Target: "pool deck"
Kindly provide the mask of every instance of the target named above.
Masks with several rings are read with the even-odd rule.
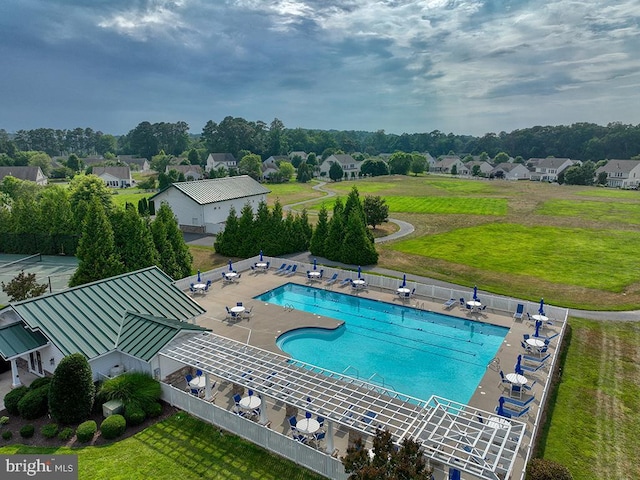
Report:
[[[278,336],[287,331],[303,327],[337,328],[342,322],[333,319],[258,301],[254,297],[289,282],[329,289],[340,293],[353,294],[350,286],[342,287],[337,283],[329,287],[323,282],[309,282],[305,275],[281,276],[270,271],[265,273],[242,272],[241,280],[236,283],[213,282],[207,294],[194,294],[193,298],[207,311],[197,319],[198,325],[211,329],[214,333],[273,352],[286,355],[277,347],[275,342]],[[502,394],[508,396],[500,382],[499,370],[503,370],[505,374],[513,372],[518,355],[524,353],[520,344],[524,334],[533,334],[533,327],[522,321],[517,321],[504,312],[493,312],[488,309],[481,314],[469,314],[457,305],[448,310],[443,309],[442,302],[426,298],[415,297],[405,301],[398,299],[394,291],[368,287],[368,290],[358,291],[358,296],[386,302],[404,305],[467,319],[475,320],[510,328],[494,359],[488,366],[485,374],[468,404],[473,407],[493,413]],[[533,374],[526,374],[530,381],[538,380],[533,392],[537,398],[532,403],[530,416],[518,419],[529,424],[522,445],[523,457],[516,462],[512,478],[519,478],[524,468],[524,453],[531,442],[531,425],[537,416],[542,389],[549,373],[547,367]],[[226,320],[226,307],[231,307],[241,301],[245,307],[253,309],[251,318],[231,322]],[[284,415],[284,409],[276,404],[271,406],[274,414]],[[557,341],[552,341],[548,352],[555,355]],[[346,437],[343,445],[336,444],[343,454],[346,449]],[[283,429],[287,429],[286,417],[282,421]],[[227,392],[220,392],[227,402]],[[436,479],[442,476],[436,472]],[[274,424],[280,424],[280,418]]]

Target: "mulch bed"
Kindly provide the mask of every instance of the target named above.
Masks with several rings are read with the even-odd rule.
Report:
[[[142,424],[131,427],[127,427],[123,435],[114,440],[107,440],[101,437],[99,429],[101,423],[104,419],[102,412],[93,413],[87,420],[95,420],[98,427],[98,431],[91,442],[83,443],[78,442],[74,434],[69,440],[63,441],[56,437],[49,439],[44,437],[41,433],[42,427],[48,424],[57,422],[46,416],[33,420],[25,420],[18,416],[9,415],[6,409],[0,411],[0,417],[7,416],[11,419],[6,425],[0,426],[0,434],[5,431],[10,430],[13,434],[12,439],[4,440],[0,435],[0,446],[5,446],[15,444],[43,447],[78,447],[91,445],[96,446],[107,445],[129,437],[160,421],[165,419],[178,411],[177,409],[161,401],[163,407],[161,415],[154,418],[147,418]],[[35,428],[35,432],[32,438],[24,438],[20,436],[20,429],[27,424],[32,424]],[[77,425],[69,425],[75,431]],[[59,425],[61,431],[64,426]]]

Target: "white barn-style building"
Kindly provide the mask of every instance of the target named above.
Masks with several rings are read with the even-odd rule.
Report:
[[[157,210],[164,201],[170,206],[182,230],[186,231],[215,234],[223,230],[232,205],[239,216],[245,204],[249,203],[255,212],[260,202],[266,200],[266,195],[271,191],[249,176],[248,175],[175,183],[148,199],[153,202]]]

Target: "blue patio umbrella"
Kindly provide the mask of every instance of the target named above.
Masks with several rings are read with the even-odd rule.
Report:
[[[260,261],[263,261],[263,253],[262,248],[259,253],[259,257]]]
[[[501,396],[499,399],[499,405],[496,413],[501,416],[508,417],[510,416],[503,410],[505,400],[504,397]]]
[[[544,300],[545,299],[541,298],[540,304],[538,312],[539,314],[544,316],[545,315],[544,310]]]
[[[361,278],[361,266],[358,266],[358,278]]]
[[[476,301],[478,300],[477,293],[477,286],[474,286],[473,295],[473,300]]]
[[[518,355],[516,364],[514,369],[516,374],[523,375],[523,371],[521,367],[521,363],[522,357],[521,355]]]
[[[542,325],[542,321],[541,320],[537,320],[535,324],[535,330],[534,337],[539,337],[539,331]]]
[[[403,281],[401,286],[404,287],[406,286],[406,274],[403,274]]]
[[[230,259],[229,262],[229,271],[233,271],[232,261]]]
[[[199,269],[197,272],[197,282],[200,283],[201,283],[201,273]]]
[[[313,263],[313,269],[316,270],[317,268],[317,262],[316,258],[314,258]]]

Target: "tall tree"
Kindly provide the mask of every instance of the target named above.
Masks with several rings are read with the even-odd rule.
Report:
[[[70,195],[69,199],[79,232],[86,215],[88,204],[95,198],[101,203],[107,213],[110,214],[114,207],[112,199],[111,192],[103,180],[94,175],[79,175],[72,179],[69,186]]]
[[[45,293],[48,287],[47,284],[38,284],[37,282],[35,273],[26,273],[22,270],[19,274],[6,284],[1,282],[2,289],[9,297],[10,302],[16,302],[37,297]]]
[[[117,209],[111,216],[116,251],[126,272],[134,271],[157,264],[158,262],[158,253],[154,244],[148,217],[141,217],[136,209],[131,204],[127,204],[126,209]]]
[[[69,286],[77,286],[117,275],[123,272],[123,265],[119,260],[115,250],[114,234],[103,205],[97,198],[93,198],[89,203],[82,230],[82,234],[78,246],[76,254],[79,260],[78,267],[70,279]]]
[[[231,205],[225,224],[225,229],[216,236],[214,247],[217,253],[228,256],[238,256],[238,246],[241,240],[236,209]],[[274,252],[270,255],[276,255]]]
[[[262,162],[259,155],[254,154],[250,154],[244,156],[240,161],[238,165],[239,171],[242,174],[251,176],[253,179],[258,180],[262,177]]]
[[[178,223],[171,209],[167,203],[163,203],[157,211],[156,217],[151,226],[151,230],[158,255],[159,265],[166,274],[175,279],[180,279],[188,276],[191,274],[193,258],[184,240],[182,233],[179,228]]]
[[[385,200],[379,196],[371,196],[367,195],[364,200],[363,207],[367,225],[371,225],[375,229],[378,224],[388,221],[388,215],[389,209]]]
[[[309,248],[311,253],[317,256],[326,257],[325,250],[325,242],[327,238],[329,229],[328,214],[326,207],[323,202],[318,215],[318,220],[312,235]]]
[[[345,263],[364,265],[377,264],[378,256],[373,240],[367,235],[367,230],[362,217],[358,211],[352,210],[346,220],[341,244],[339,260]]]
[[[335,163],[332,163],[329,169],[329,176],[331,180],[336,181],[341,180],[344,174],[344,170],[338,162],[333,162]]]

